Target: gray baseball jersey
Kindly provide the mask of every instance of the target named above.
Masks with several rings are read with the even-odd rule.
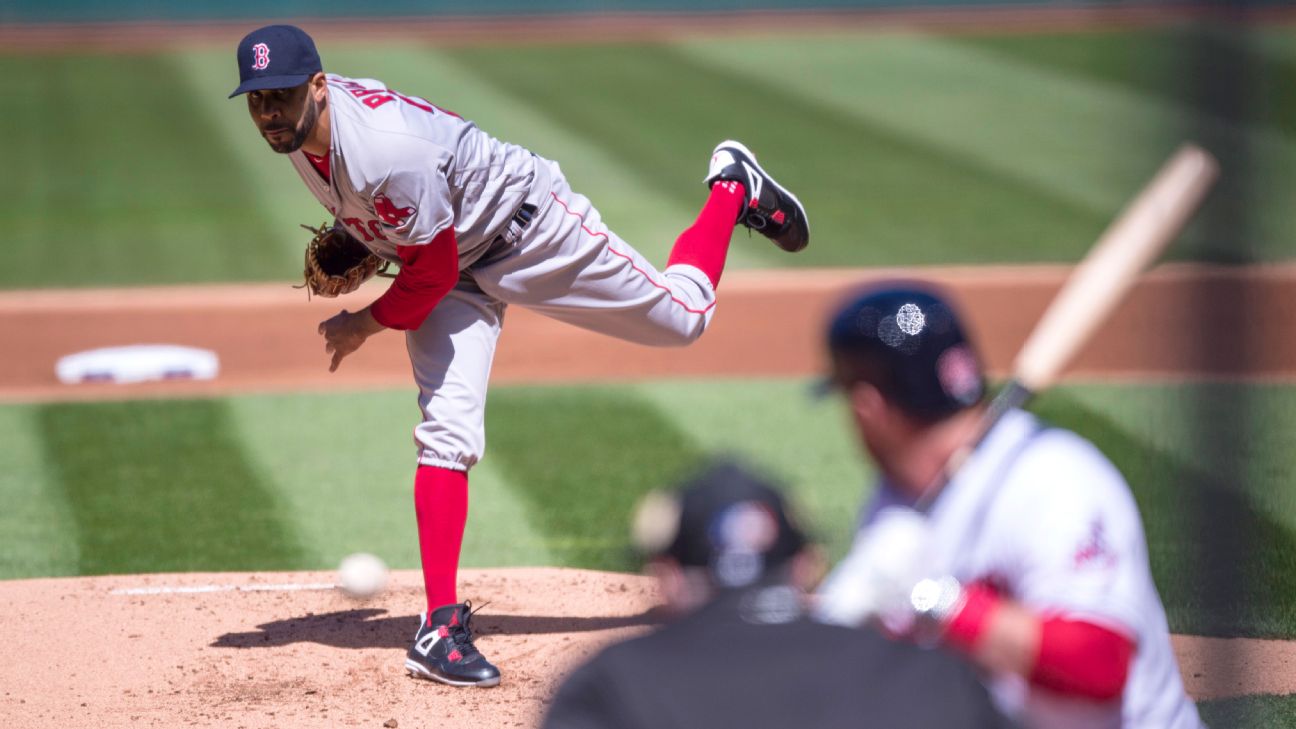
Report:
[[[485,448],[484,405],[491,363],[507,304],[517,303],[562,321],[633,342],[659,346],[681,346],[699,337],[714,313],[715,291],[705,273],[691,265],[674,265],[661,272],[605,225],[587,197],[571,191],[558,165],[521,147],[496,140],[469,122],[420,98],[400,94],[379,81],[327,75],[331,130],[330,181],[324,180],[301,151],[290,154],[291,161],[312,193],[353,235],[381,257],[399,263],[396,245],[423,245],[452,225],[459,244],[460,283],[437,305],[420,327],[405,334],[425,419],[414,431],[421,464],[466,471],[479,460]],[[515,219],[523,204],[534,208],[527,225]]]
[[[550,186],[546,167],[527,149],[494,139],[463,118],[420,98],[400,94],[374,79],[351,79],[331,74],[327,76],[331,114],[330,181],[323,180],[300,150],[289,155],[295,168],[315,197],[355,236],[383,258],[399,263],[394,246],[426,244],[442,230],[453,225],[458,243],[461,269],[475,261],[527,197],[542,198]]]

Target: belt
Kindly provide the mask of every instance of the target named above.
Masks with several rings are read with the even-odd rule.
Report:
[[[513,220],[518,222],[524,228],[531,222],[537,210],[535,205],[524,203],[514,215]]]
[[[522,234],[532,221],[537,210],[536,206],[529,204],[523,204],[511,218],[503,231],[492,240],[492,245],[502,243],[510,245],[516,244],[520,239]]]

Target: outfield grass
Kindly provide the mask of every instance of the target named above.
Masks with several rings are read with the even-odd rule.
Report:
[[[1201,717],[1208,726],[1235,729],[1277,729],[1296,726],[1296,695],[1277,696],[1267,695],[1263,696],[1249,696],[1231,699],[1200,702],[1198,706]]]
[[[122,572],[332,568],[347,552],[374,551],[399,568],[418,566],[410,488],[415,452],[409,432],[417,416],[411,392],[334,395],[300,394],[208,400],[6,406],[0,409],[0,461],[16,465],[0,475],[0,500],[16,507],[0,513],[0,576],[4,578]],[[812,400],[803,380],[649,382],[620,386],[499,387],[488,408],[489,454],[472,476],[470,523],[463,561],[466,566],[547,565],[636,570],[626,537],[631,507],[647,489],[672,483],[711,454],[734,453],[784,482],[797,508],[834,557],[842,555],[869,478],[838,402]],[[1154,573],[1175,632],[1288,638],[1295,635],[1296,513],[1288,477],[1296,463],[1281,434],[1296,426],[1296,387],[1077,385],[1061,389],[1038,402],[1037,411],[1056,423],[1077,429],[1106,451],[1131,481],[1146,524]],[[1248,423],[1238,405],[1256,404]]]
[[[1173,255],[1231,260],[1248,248],[1265,260],[1296,256],[1296,221],[1286,206],[1296,195],[1296,103],[1284,91],[1296,84],[1291,27],[1254,32],[1239,52],[1240,37],[1216,36],[1205,46],[1179,31],[1128,31],[1072,34],[951,37],[917,32],[710,39],[662,44],[439,48],[416,44],[326,45],[322,52],[328,68],[352,76],[374,76],[455,109],[499,136],[561,161],[575,188],[590,193],[608,221],[653,260],[662,261],[677,231],[690,221],[705,194],[700,182],[711,146],[727,136],[746,140],[809,207],[816,242],[806,253],[788,258],[758,239],[735,247],[734,266],[914,264],[1076,260],[1130,195],[1184,135],[1197,136],[1225,155],[1225,178],[1207,210],[1211,235],[1193,231]],[[300,267],[301,224],[324,216],[285,161],[265,149],[239,101],[225,98],[235,81],[228,43],[169,53],[22,56],[0,53],[0,95],[16,101],[0,119],[0,154],[17,173],[0,177],[0,223],[5,231],[0,288],[291,279]],[[1243,97],[1255,101],[1242,112],[1223,115],[1181,79],[1201,77],[1179,70],[1211,49],[1242,60],[1255,82]]]
[[[214,120],[200,111],[191,89],[192,80],[171,58],[143,55],[1,56],[0,61],[0,95],[11,101],[0,118],[0,154],[10,170],[0,178],[0,223],[8,233],[0,247],[10,264],[0,276],[0,285],[11,288],[47,285],[117,285],[179,281],[285,278],[291,274],[285,250],[274,256],[273,235],[259,202],[241,177],[246,171],[230,165],[231,154],[213,128]]]

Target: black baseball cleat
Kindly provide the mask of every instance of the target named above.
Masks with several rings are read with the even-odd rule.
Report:
[[[741,143],[730,140],[718,144],[712,155],[708,174],[704,181],[710,187],[719,181],[735,181],[744,186],[748,198],[736,222],[764,235],[785,251],[796,252],[805,248],[809,241],[809,228],[805,209],[794,195],[783,187],[759,166],[754,155]]]
[[[470,603],[441,606],[429,616],[425,613],[405,662],[406,669],[412,676],[424,678],[455,686],[493,687],[500,683],[500,671],[475,648],[469,624],[471,619]]]

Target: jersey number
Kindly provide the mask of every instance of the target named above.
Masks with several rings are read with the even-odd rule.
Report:
[[[372,242],[376,239],[389,240],[383,233],[379,221],[375,220],[371,220],[365,221],[358,218],[346,218],[341,221],[354,230],[361,237],[367,242]]]

